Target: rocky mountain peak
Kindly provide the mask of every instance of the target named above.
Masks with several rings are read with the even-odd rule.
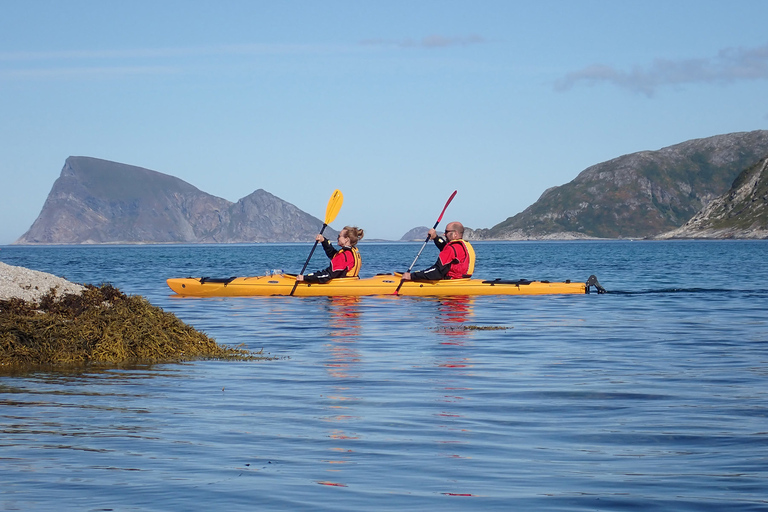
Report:
[[[300,210],[293,205],[261,189],[234,203],[207,193],[178,178],[148,169],[90,157],[72,156],[67,159],[38,217],[29,230],[15,244],[143,243],[213,243],[311,241],[322,226],[322,221]]]

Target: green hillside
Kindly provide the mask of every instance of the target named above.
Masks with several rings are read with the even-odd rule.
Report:
[[[711,200],[727,191],[740,173],[768,154],[768,130],[730,134],[690,141],[656,151],[646,151],[623,156],[588,168],[567,184],[549,189],[529,208],[487,230],[481,230],[480,237],[493,239],[538,237],[559,233],[572,233],[584,236],[603,238],[635,238],[652,236],[681,226]]]

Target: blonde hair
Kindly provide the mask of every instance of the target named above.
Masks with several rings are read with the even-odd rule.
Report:
[[[353,248],[358,242],[358,241],[364,237],[364,233],[363,229],[361,229],[355,226],[345,226],[342,231],[342,232],[346,231],[347,237],[350,241],[350,244]]]

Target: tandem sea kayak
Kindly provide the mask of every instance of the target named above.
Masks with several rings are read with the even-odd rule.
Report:
[[[407,281],[398,289],[401,279],[400,274],[382,274],[367,278],[338,278],[323,284],[300,282],[296,284],[296,275],[281,274],[266,276],[217,278],[202,277],[174,278],[167,279],[168,286],[178,295],[199,297],[242,296],[290,296],[295,284],[294,296],[363,296],[384,295],[431,296],[519,295],[580,294],[590,293],[592,287],[599,293],[605,293],[605,289],[598,283],[596,276],[592,276],[585,282],[559,282],[497,279],[493,280],[470,279],[472,278],[423,282]]]

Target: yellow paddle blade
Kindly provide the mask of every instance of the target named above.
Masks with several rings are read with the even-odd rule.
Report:
[[[343,195],[340,190],[336,189],[331,196],[328,203],[326,211],[324,223],[328,225],[334,220],[339,212],[343,202]]]

